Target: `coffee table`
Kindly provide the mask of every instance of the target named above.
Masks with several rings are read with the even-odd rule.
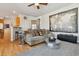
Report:
[[[49,42],[51,41],[47,42],[47,45],[48,47],[57,49],[60,48],[60,41],[58,40],[54,40],[56,41]]]
[[[48,39],[45,40],[48,47],[57,49],[60,48],[60,40],[59,40],[52,35],[52,33],[47,36]]]

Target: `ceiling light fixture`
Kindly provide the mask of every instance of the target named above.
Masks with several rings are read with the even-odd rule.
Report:
[[[33,4],[29,4],[28,7],[34,6],[38,9],[40,9],[42,5],[47,6],[48,3],[31,3]]]
[[[13,14],[16,14],[16,12],[17,11],[13,10]]]
[[[35,3],[35,6],[38,6],[39,4],[40,3]]]

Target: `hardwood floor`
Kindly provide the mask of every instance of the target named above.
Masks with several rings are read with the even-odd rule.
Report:
[[[0,39],[0,56],[16,56],[17,53],[21,53],[22,52],[31,50],[33,47],[38,47],[42,46],[42,43],[34,46],[32,47],[27,44],[23,45],[24,46],[19,45],[19,41],[17,40],[13,42],[10,41],[10,34],[11,36],[10,31],[9,29],[5,29],[4,36],[4,38],[2,39]]]
[[[22,46],[19,45],[19,41],[18,40],[13,42],[10,41],[10,31],[8,29],[4,31],[6,32],[3,34],[5,34],[3,39],[0,39],[0,56],[13,56],[17,54],[18,53],[20,53],[26,50],[27,51],[31,49],[33,47],[31,47],[26,44]]]

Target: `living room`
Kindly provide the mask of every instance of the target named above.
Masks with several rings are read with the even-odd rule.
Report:
[[[78,17],[79,11],[78,13],[79,9],[79,4],[77,3],[37,3],[39,4],[31,3],[9,3],[11,4],[5,3],[1,3],[3,4],[0,4],[1,9],[0,14],[0,40],[1,38],[0,44],[1,48],[0,49],[0,55],[4,55],[7,56],[5,55],[11,56],[9,55],[26,56],[58,56],[56,55],[61,56],[70,56],[77,55],[75,56],[79,55],[78,49],[79,49],[78,47],[79,39],[78,40],[79,36],[79,21]],[[4,7],[1,7],[2,6]]]

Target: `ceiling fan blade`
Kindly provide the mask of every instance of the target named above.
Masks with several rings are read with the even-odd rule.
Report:
[[[42,5],[47,5],[49,3],[38,3]]]
[[[31,4],[29,4],[28,7],[32,6],[33,5],[35,4],[33,3]]]
[[[37,5],[37,9],[40,9],[39,5],[38,7]]]

